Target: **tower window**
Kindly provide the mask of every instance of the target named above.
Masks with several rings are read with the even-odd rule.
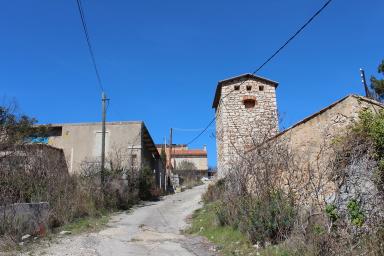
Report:
[[[240,88],[240,86],[239,85],[235,85],[234,88],[234,90],[239,90]]]
[[[259,86],[259,91],[264,91],[264,86]]]
[[[253,96],[244,96],[243,101],[243,103],[246,109],[249,109],[255,107],[256,103],[256,98]]]
[[[252,99],[247,99],[249,100],[244,100],[243,102],[246,109],[253,108],[255,106],[256,102],[256,101]]]
[[[247,91],[251,91],[252,87],[253,86],[248,86],[250,85],[246,86]]]

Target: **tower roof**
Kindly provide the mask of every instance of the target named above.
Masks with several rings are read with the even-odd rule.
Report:
[[[221,97],[221,90],[222,86],[224,86],[232,84],[237,80],[244,80],[242,79],[248,80],[252,80],[250,79],[262,81],[275,87],[275,89],[278,85],[278,82],[259,76],[254,75],[254,74],[247,73],[237,76],[233,77],[223,80],[219,81],[217,86],[213,103],[212,108],[217,108],[218,105]]]

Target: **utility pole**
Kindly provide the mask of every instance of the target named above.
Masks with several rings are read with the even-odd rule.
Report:
[[[365,96],[369,98],[372,98],[369,91],[366,81],[365,74],[364,70],[361,67],[360,69],[360,74],[362,81],[362,83],[364,87],[365,92]]]
[[[174,129],[170,128],[170,150],[169,154],[170,164],[170,171],[172,171],[172,136],[173,130]]]
[[[164,143],[165,157],[164,174],[164,191],[167,191],[167,177],[168,163],[167,165],[168,158],[167,149],[166,136],[164,136]]]
[[[105,191],[105,149],[105,145],[106,125],[106,101],[108,100],[104,92],[102,92],[102,132],[101,151],[101,170],[100,174],[101,178],[101,188],[103,194]]]

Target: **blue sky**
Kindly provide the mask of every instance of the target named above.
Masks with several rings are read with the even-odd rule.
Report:
[[[323,4],[324,0],[216,1],[168,1],[83,0],[89,30],[104,86],[111,101],[108,111],[108,120],[144,120],[156,143],[162,142],[170,127],[189,129],[203,128],[215,114],[211,107],[217,81],[254,70]],[[86,45],[75,0],[13,0],[0,2],[0,96],[6,101],[15,98],[22,112],[36,118],[42,123],[83,122],[100,120],[100,92]],[[367,75],[376,74],[376,67],[384,57],[384,36],[382,29],[384,1],[380,0],[356,1],[334,0],[328,8],[296,39],[258,74],[279,82],[277,93],[278,108],[283,118],[282,127],[287,127],[349,93],[363,94],[359,76],[359,67],[365,68]],[[214,127],[191,146],[200,148],[204,144],[208,145],[210,165],[216,164],[215,141],[212,135]],[[194,137],[198,132],[174,131],[174,143],[185,143]]]

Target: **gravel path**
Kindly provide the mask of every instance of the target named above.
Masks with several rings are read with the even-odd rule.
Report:
[[[105,229],[97,233],[90,233],[74,236],[70,235],[59,239],[55,242],[37,249],[32,252],[27,252],[20,255],[52,255],[56,256],[73,255],[89,256],[98,255],[102,256],[111,255],[135,255],[139,256],[144,255],[154,255],[158,256],[167,255],[187,256],[194,255],[200,255],[204,256],[215,255],[210,244],[204,239],[200,237],[193,237],[182,235],[180,231],[186,228],[186,218],[192,214],[194,210],[198,209],[201,205],[200,204],[201,195],[205,190],[207,186],[203,185],[181,193],[164,197],[160,202],[151,202],[136,208],[130,213],[124,213],[113,216]]]

